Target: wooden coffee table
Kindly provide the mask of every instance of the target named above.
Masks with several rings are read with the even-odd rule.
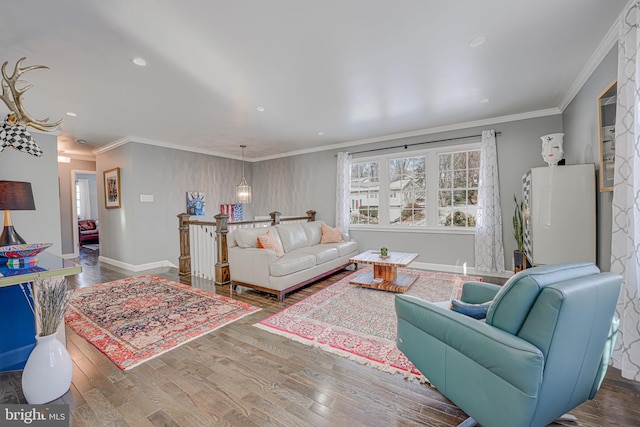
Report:
[[[349,262],[363,264],[368,264],[373,265],[373,271],[368,271],[361,274],[350,281],[350,284],[393,292],[403,293],[407,291],[417,279],[419,275],[397,271],[398,267],[405,267],[418,257],[418,253],[388,252],[388,257],[382,257],[379,251],[369,250],[350,259]]]

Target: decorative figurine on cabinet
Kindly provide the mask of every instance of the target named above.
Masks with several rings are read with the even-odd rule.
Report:
[[[557,166],[559,162],[563,159],[564,152],[563,147],[563,141],[564,133],[556,133],[552,134],[549,134],[541,137],[542,141],[542,156],[545,162],[550,166]]]

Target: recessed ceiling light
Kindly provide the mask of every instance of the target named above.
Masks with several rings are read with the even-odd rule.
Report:
[[[317,133],[319,136],[324,136],[325,134],[325,132],[321,131]]]
[[[75,142],[78,144],[82,145],[86,144],[86,140],[83,139],[79,139]]]
[[[78,115],[76,113],[72,112],[68,112],[66,113],[68,116],[75,117]]]
[[[470,41],[469,46],[472,48],[476,48],[483,45],[486,41],[486,38],[483,36],[478,36],[476,37]]]
[[[259,112],[264,112],[265,110],[265,108],[261,106],[257,106],[259,107],[256,107],[256,110]]]
[[[147,65],[147,61],[144,59],[140,57],[136,57],[131,59],[131,61],[136,65],[143,67]]]
[[[488,103],[491,100],[488,98],[483,98],[478,101],[482,104]]]

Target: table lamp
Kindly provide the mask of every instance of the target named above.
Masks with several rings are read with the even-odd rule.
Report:
[[[0,210],[4,210],[4,227],[0,239],[0,247],[21,244],[26,244],[25,240],[20,237],[18,233],[14,229],[10,214],[10,210],[35,210],[35,205],[31,185],[32,184],[28,182],[8,181],[0,181]]]

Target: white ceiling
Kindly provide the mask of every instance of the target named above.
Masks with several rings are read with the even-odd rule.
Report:
[[[430,133],[508,116],[522,117],[557,113],[566,106],[585,77],[584,72],[610,48],[602,44],[628,0],[460,0],[453,2],[418,0],[180,0],[21,0],[3,8],[0,19],[0,61],[9,61],[9,70],[22,55],[27,57],[25,65],[45,64],[51,69],[29,71],[22,78],[35,86],[24,95],[24,107],[36,118],[64,119],[59,140],[61,149],[72,155],[81,148],[75,140],[86,140],[85,149],[93,150],[129,139],[238,158],[241,144],[247,144],[246,159],[268,158],[352,142],[360,143],[399,135]],[[487,42],[474,49],[469,43],[481,35]],[[130,60],[142,56],[149,64],[138,68]]]

